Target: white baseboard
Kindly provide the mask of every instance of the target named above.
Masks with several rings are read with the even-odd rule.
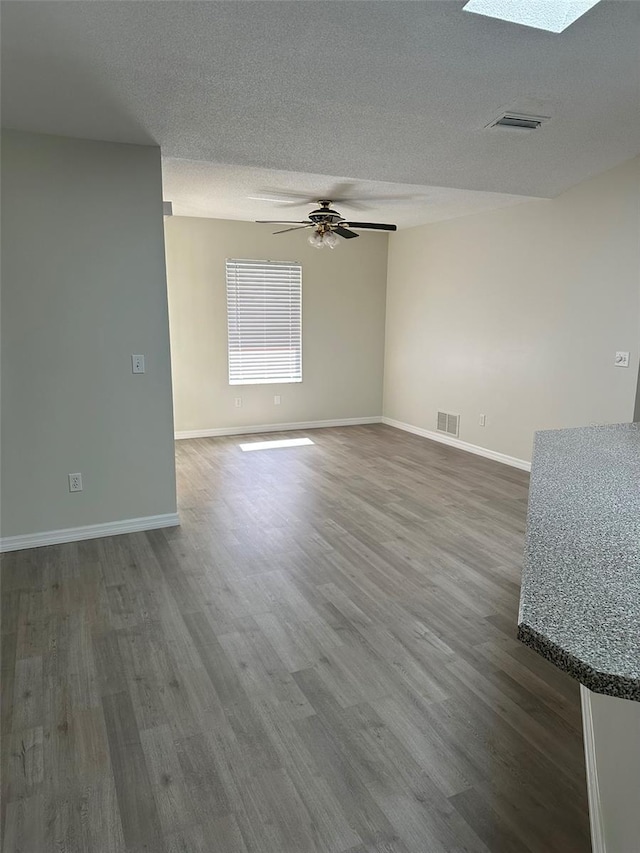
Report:
[[[527,471],[531,471],[531,463],[527,461],[463,441],[461,439],[405,423],[386,417],[381,418],[382,423],[426,438],[435,441],[505,464]]]
[[[369,416],[367,417],[336,419],[290,423],[283,423],[264,425],[256,425],[179,431],[175,431],[175,439],[178,440],[198,438],[215,437],[285,431],[372,424],[382,422],[382,416]]]
[[[602,818],[601,803],[598,778],[590,692],[585,686],[580,684],[580,693],[583,727],[583,734],[588,798],[592,848],[593,853],[606,853],[606,845]]]
[[[129,519],[112,522],[8,537],[0,538],[0,552],[5,552],[97,538],[174,526],[179,525],[179,518],[177,513],[166,514]]]

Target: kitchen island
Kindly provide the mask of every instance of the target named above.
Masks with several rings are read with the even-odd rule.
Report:
[[[518,639],[580,682],[593,849],[597,853],[638,853],[640,849],[640,424],[634,423],[538,432],[535,436],[518,626]]]

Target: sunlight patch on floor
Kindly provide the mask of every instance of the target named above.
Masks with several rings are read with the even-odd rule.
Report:
[[[306,445],[313,445],[314,443],[310,438],[294,438],[292,439],[287,439],[246,443],[238,445],[242,451],[246,451],[263,450],[283,448],[294,447]]]

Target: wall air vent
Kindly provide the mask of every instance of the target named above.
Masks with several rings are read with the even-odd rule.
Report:
[[[521,130],[534,130],[540,128],[542,124],[548,121],[550,117],[542,116],[534,116],[511,112],[507,112],[502,115],[485,127],[490,128],[495,128]]]
[[[459,433],[459,420],[460,416],[458,415],[438,411],[437,416],[437,431],[443,432],[457,437]]]

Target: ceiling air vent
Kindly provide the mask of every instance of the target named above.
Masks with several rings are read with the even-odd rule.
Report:
[[[453,436],[458,436],[459,432],[459,415],[452,414],[438,411],[437,416],[437,431],[443,432]]]
[[[543,116],[536,116],[507,112],[486,126],[488,128],[500,128],[522,130],[534,130],[540,128],[542,124],[549,120],[549,117]]]

